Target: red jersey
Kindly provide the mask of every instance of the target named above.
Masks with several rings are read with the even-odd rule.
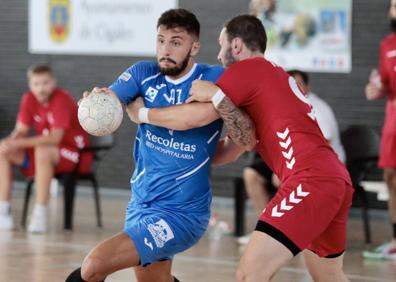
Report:
[[[46,104],[40,104],[31,92],[28,92],[23,95],[17,119],[18,122],[20,122],[29,127],[34,126],[35,130],[38,135],[47,135],[51,129],[64,129],[64,136],[59,145],[80,149],[89,144],[89,139],[87,134],[80,125],[77,116],[77,105],[73,97],[64,90],[57,87],[54,91],[49,100]]]
[[[280,178],[283,183],[289,176],[296,175],[304,177],[322,176],[327,177],[338,177],[350,182],[350,178],[344,166],[340,161],[323,136],[316,121],[312,108],[306,96],[301,92],[294,79],[287,74],[283,69],[262,58],[252,58],[235,63],[230,66],[218,81],[217,84],[236,106],[245,110],[255,123],[257,137],[259,142],[255,148],[267,164]]]
[[[385,38],[381,43],[380,50],[380,70],[381,80],[384,86],[390,89],[389,99],[387,101],[385,118],[383,130],[384,134],[396,134],[396,110],[394,104],[396,97],[396,33],[393,33]]]

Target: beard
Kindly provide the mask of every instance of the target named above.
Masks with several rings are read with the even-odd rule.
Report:
[[[176,66],[174,67],[166,68],[159,66],[161,74],[169,76],[177,76],[181,74],[186,68],[188,64],[191,52],[191,49],[183,60],[178,66],[177,63],[171,59],[165,58],[161,58],[159,61],[159,62],[164,61],[169,61],[175,64]]]
[[[233,64],[237,62],[236,58],[232,55],[232,48],[230,47],[226,52],[223,64],[223,66],[227,68],[228,67]]]
[[[390,20],[390,28],[392,32],[396,32],[396,19],[392,18]]]

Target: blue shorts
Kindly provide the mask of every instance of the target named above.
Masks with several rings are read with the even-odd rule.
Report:
[[[146,266],[154,262],[172,259],[175,254],[186,250],[196,244],[204,234],[208,225],[210,213],[200,214],[196,214],[189,211],[180,212],[156,206],[138,205],[139,204],[130,203],[126,210],[125,225],[123,230],[133,241],[139,255],[141,265]]]

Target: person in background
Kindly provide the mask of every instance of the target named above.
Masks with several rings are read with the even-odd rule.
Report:
[[[392,222],[392,227],[393,231],[391,241],[379,246],[374,249],[363,252],[363,256],[367,258],[379,258],[392,260],[396,260],[396,75],[395,71],[396,65],[395,55],[396,43],[396,0],[391,0],[389,9],[390,25],[392,33],[382,40],[380,48],[380,58],[379,65],[380,71],[373,70],[370,76],[368,84],[366,86],[366,96],[368,100],[373,100],[387,97],[386,111],[382,134],[380,149],[380,156],[378,166],[383,169],[383,177],[388,189],[389,194],[388,207],[389,212]]]
[[[51,181],[56,173],[73,172],[78,163],[81,172],[86,172],[90,170],[93,154],[85,153],[80,156],[79,151],[89,144],[88,134],[81,128],[77,118],[77,104],[70,94],[57,86],[57,81],[51,68],[44,64],[30,66],[27,72],[29,91],[24,94],[21,101],[16,123],[14,130],[6,137],[0,140],[0,230],[13,230],[14,223],[10,210],[10,204],[12,185],[12,166],[19,166],[23,174],[28,177],[34,177],[36,185],[36,201],[28,228],[31,233],[42,233],[48,230],[47,218],[47,206],[49,198],[49,189]],[[32,136],[28,135],[31,128],[35,129],[36,135]]]

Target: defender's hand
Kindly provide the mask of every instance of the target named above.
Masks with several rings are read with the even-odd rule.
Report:
[[[202,102],[211,102],[212,98],[214,95],[220,88],[214,84],[208,81],[198,80],[194,80],[192,84],[190,91],[190,96],[186,101],[186,103],[195,102],[193,101]]]

